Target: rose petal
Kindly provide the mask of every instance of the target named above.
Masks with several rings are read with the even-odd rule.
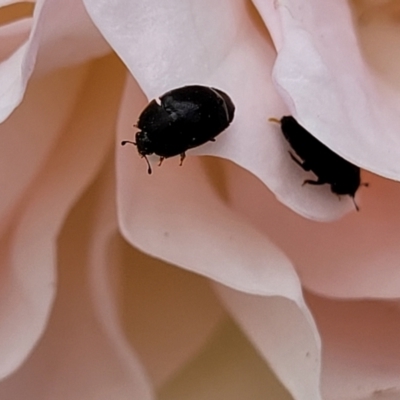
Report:
[[[112,297],[111,281],[102,281],[103,298],[94,306],[91,294],[92,285],[100,282],[89,279],[94,275],[98,277],[106,265],[105,261],[113,249],[109,244],[116,231],[116,219],[113,207],[112,192],[104,190],[110,188],[103,173],[103,179],[89,190],[73,209],[65,223],[58,241],[58,253],[59,275],[57,295],[46,332],[28,360],[13,376],[0,384],[0,398],[41,400],[60,399],[108,399],[127,400],[132,398],[145,400],[154,398],[140,365],[130,351],[128,344],[124,342],[122,333],[117,331],[116,325],[108,326],[115,316],[109,313],[116,299]],[[98,265],[100,245],[103,262]]]
[[[110,195],[113,191],[112,174],[114,169],[108,164],[108,184],[103,186],[100,195],[91,196],[97,198],[102,196],[108,198],[108,206],[102,205],[102,218],[91,209],[88,215],[96,214],[93,228],[94,236],[100,238],[94,242],[92,265],[92,279],[95,298],[95,305],[106,330],[112,337],[117,336],[116,342],[122,341],[118,329],[120,322],[117,317],[117,310],[110,297],[117,297],[112,293],[123,286],[122,316],[127,334],[157,387],[176,373],[201,347],[224,315],[220,306],[205,280],[197,276],[167,265],[158,260],[148,257],[129,246],[118,237],[114,241],[110,240],[114,231],[114,210]],[[110,282],[116,282],[114,291],[110,289]],[[123,279],[114,278],[117,270]],[[110,247],[115,255],[110,257]],[[81,212],[83,220],[85,214]],[[203,376],[202,381],[207,377]],[[126,354],[126,350],[121,354]],[[105,226],[109,227],[106,231]]]
[[[348,2],[344,0],[323,2],[312,0],[305,3],[289,0],[275,1],[275,12],[280,15],[282,32],[271,34],[283,37],[274,69],[274,77],[278,89],[292,113],[307,130],[334,151],[355,164],[389,178],[400,180],[400,169],[398,161],[400,154],[400,138],[397,127],[400,125],[398,91],[383,84],[376,75],[368,68],[360,50]],[[258,0],[257,7],[268,24],[270,8]]]
[[[222,324],[210,339],[204,349],[178,374],[160,390],[159,400],[185,400],[189,399],[196,400],[245,399],[263,399],[286,400],[293,399],[281,384],[240,330],[232,321],[228,320]]]
[[[400,332],[400,311],[398,301],[390,302],[358,301],[335,301],[309,294],[307,299],[321,333],[323,348],[322,390],[326,399],[363,399],[369,397],[376,399],[388,399],[395,395],[399,398],[400,390],[400,353],[398,343],[398,339]]]
[[[36,71],[41,74],[55,69],[82,63],[91,59],[100,57],[110,52],[111,49],[89,17],[81,0],[71,0],[67,2],[60,2],[56,0],[45,0],[43,7],[38,13],[35,20],[36,24],[33,28],[31,38],[31,48],[37,46],[38,49]],[[39,8],[39,0],[36,7]]]
[[[13,23],[23,19],[31,18],[35,7],[34,1],[0,1],[0,26],[1,28],[5,25]]]
[[[0,7],[3,7],[11,5],[17,6],[18,5],[21,3],[35,3],[35,0],[26,0],[22,1],[10,0],[0,0]]]
[[[114,57],[95,63],[84,87],[84,91],[71,117],[71,121],[52,153],[43,164],[43,168],[36,178],[18,206],[10,227],[2,239],[2,245],[6,248],[2,252],[2,283],[5,289],[1,291],[0,328],[0,376],[4,377],[18,367],[43,333],[54,294],[55,243],[61,225],[69,209],[96,172],[110,145],[123,77],[121,66]],[[107,79],[114,72],[118,78],[111,81]],[[99,80],[103,85],[98,85]]]
[[[232,1],[192,0],[183,3],[179,0],[168,0],[160,2],[118,0],[111,5],[109,1],[85,0],[88,11],[98,27],[125,63],[148,97],[158,96],[168,89],[194,83],[209,85],[223,89],[231,96],[236,106],[236,116],[231,126],[216,141],[189,152],[191,154],[202,154],[217,155],[231,160],[254,173],[288,206],[305,215],[320,219],[335,219],[352,209],[351,201],[340,202],[332,201],[329,188],[301,187],[306,173],[291,160],[287,152],[288,146],[276,125],[267,121],[269,117],[278,117],[288,113],[270,78],[276,54],[270,38],[251,5],[245,0]],[[132,116],[132,123],[136,122],[137,114]]]
[[[364,180],[370,183],[368,194],[360,205],[360,211],[333,223],[325,224],[309,221],[294,214],[277,202],[271,193],[249,173],[231,164],[225,168],[231,202],[234,208],[245,215],[290,257],[299,273],[304,286],[315,292],[328,296],[351,298],[367,297],[380,298],[398,298],[400,283],[400,252],[398,244],[400,239],[400,215],[398,206],[400,199],[400,187],[397,182],[390,181],[370,174],[364,176]]]
[[[282,297],[268,297],[252,296],[215,284],[217,291],[221,296],[228,309],[269,364],[273,370],[294,398],[300,400],[321,399],[320,386],[321,361],[320,356],[320,339],[312,317],[302,298],[294,300]]]
[[[191,0],[183,3],[178,0],[167,0],[160,3],[156,1],[140,0],[133,2],[129,0],[119,0],[112,3],[106,0],[83,0],[89,13],[99,29],[131,71],[148,97],[160,95],[164,91],[187,83],[200,82],[218,83],[228,85],[230,80],[237,86],[239,82],[244,86],[255,86],[255,81],[264,88],[269,73],[261,68],[268,68],[268,57],[271,52],[269,39],[266,31],[258,31],[254,23],[254,11],[245,0],[234,1],[224,0],[216,2],[209,0]],[[234,74],[223,77],[224,73],[239,57],[239,52],[242,57],[248,55],[246,62],[240,61]],[[247,79],[243,81],[241,73],[245,73]],[[256,67],[258,76],[252,76]],[[268,53],[261,52],[256,50],[264,50]],[[249,47],[250,42],[255,48]],[[257,100],[257,91],[254,96]]]
[[[65,2],[60,2],[56,0],[39,0],[36,4],[33,19],[32,29],[29,39],[10,57],[0,64],[0,122],[5,120],[21,101],[28,81],[34,69],[39,73],[44,73],[56,68],[71,66],[105,54],[110,50],[90,20],[80,0],[76,0]],[[38,63],[35,68],[36,58]]]
[[[0,125],[0,132],[2,139],[2,144],[0,148],[0,168],[3,172],[0,176],[0,186],[7,189],[2,194],[0,204],[0,232],[7,227],[6,220],[12,216],[12,210],[19,202],[25,191],[42,168],[44,161],[52,150],[57,141],[70,121],[72,111],[75,104],[79,99],[84,82],[90,72],[90,67],[86,65],[79,68],[73,68],[37,79],[33,79],[28,87],[26,95],[21,105],[7,121]]]
[[[121,247],[123,260],[122,273],[124,277],[123,286],[123,314],[125,329],[128,337],[137,351],[155,385],[160,386],[180,369],[192,357],[199,352],[202,346],[225,314],[218,300],[210,288],[206,280],[196,275],[171,266],[141,253],[124,242]]]
[[[4,121],[9,115],[18,105],[21,102],[24,89],[25,89],[28,77],[28,74],[24,74],[22,79],[20,70],[22,65],[23,59],[26,49],[26,44],[24,44],[8,59],[0,63],[0,122]]]
[[[0,51],[0,62],[4,62],[10,55],[28,39],[31,28],[32,20],[31,18],[26,18],[9,24],[5,26],[0,26],[0,42],[2,45]]]
[[[400,83],[398,71],[398,64],[400,57],[399,50],[397,44],[399,40],[398,23],[399,11],[400,13],[399,3],[395,1],[382,1],[358,0],[349,3],[352,8],[355,26],[362,52],[366,61],[379,76],[383,80],[398,91],[400,88]]]

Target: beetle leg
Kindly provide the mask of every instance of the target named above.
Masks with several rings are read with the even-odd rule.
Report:
[[[217,140],[215,138],[211,138],[210,141],[215,142]]]
[[[305,179],[302,185],[303,187],[305,184],[318,185],[322,185],[326,183],[327,182],[324,182],[320,180],[315,181],[313,180],[307,179],[306,181]]]
[[[142,158],[144,158],[148,166],[148,174],[152,174],[152,171],[151,166],[146,156],[144,155],[142,155]]]
[[[163,161],[164,161],[164,157],[160,157],[158,166],[161,166]]]
[[[359,207],[356,202],[354,197],[352,196],[351,195],[353,202],[353,203],[357,212],[359,211]]]
[[[181,153],[180,156],[180,166],[182,166],[183,162],[186,157],[186,154],[185,153]]]
[[[295,162],[306,171],[310,171],[310,169],[307,164],[306,162],[301,162],[298,158],[294,156],[292,152],[288,151],[293,161]]]

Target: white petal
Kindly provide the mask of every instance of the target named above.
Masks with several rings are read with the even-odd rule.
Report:
[[[194,356],[199,352],[217,325],[226,315],[221,306],[219,301],[204,278],[180,269],[148,256],[131,247],[124,241],[123,245],[119,242],[121,250],[120,267],[124,278],[120,285],[123,289],[121,313],[127,336],[139,355],[155,385],[160,386],[175,374]]]
[[[39,0],[36,4],[33,17],[32,29],[28,40],[7,59],[0,63],[0,122],[5,120],[21,101],[28,81],[33,71],[44,73],[56,68],[71,66],[105,54],[110,50],[90,20],[80,0],[62,2],[55,0]],[[35,66],[37,60],[39,65]]]
[[[43,164],[64,132],[70,122],[71,114],[75,105],[79,98],[83,86],[90,70],[90,66],[86,65],[79,68],[72,68],[31,81],[24,99],[21,105],[11,117],[0,126],[0,133],[2,137],[2,145],[0,149],[0,186],[8,189],[2,193],[0,204],[0,231],[6,227],[6,221],[12,214],[12,210],[19,201],[35,177],[43,167]]]
[[[217,291],[221,296],[231,313],[278,377],[296,400],[317,400],[322,399],[320,392],[321,352],[319,335],[310,312],[301,298],[294,300],[278,296],[271,297],[251,296],[216,284]]]
[[[370,183],[370,187],[363,190],[364,199],[357,198],[361,210],[331,224],[313,222],[298,216],[277,202],[274,196],[251,174],[233,165],[228,165],[225,169],[231,203],[236,210],[246,216],[290,257],[301,277],[303,285],[313,291],[322,295],[347,298],[391,298],[398,297],[400,284],[400,254],[399,250],[400,218],[398,205],[400,200],[400,187],[398,183],[370,174],[364,174],[363,180]]]
[[[400,332],[400,311],[398,301],[337,301],[309,294],[307,298],[320,330],[324,355],[322,373],[322,389],[324,396],[327,400],[340,399],[363,399],[370,398],[387,400],[399,395],[400,381],[400,353],[398,343],[398,339]]]
[[[28,39],[31,28],[32,20],[31,18],[26,18],[9,24],[5,26],[0,27],[0,41],[1,45],[0,54],[0,62],[2,62],[12,55],[13,52],[15,51]]]
[[[133,355],[115,321],[117,320],[114,310],[116,299],[112,290],[113,281],[100,279],[109,265],[106,261],[113,253],[111,243],[116,231],[116,222],[112,192],[106,189],[112,188],[107,182],[107,175],[102,180],[91,188],[79,201],[66,220],[58,241],[58,268],[59,274],[57,294],[46,331],[27,361],[14,375],[0,384],[0,397],[21,400],[27,399],[38,400],[71,400],[80,399],[107,400],[111,399],[122,400],[134,399],[147,400],[154,399],[151,389],[139,362]],[[101,300],[96,296],[94,301],[92,294],[93,287],[104,291]],[[102,250],[100,263],[98,250],[100,246]],[[111,175],[113,168],[108,168]]]
[[[219,327],[199,354],[178,374],[160,390],[159,400],[188,400],[257,399],[289,400],[293,399],[281,384],[265,362],[240,330],[232,321],[228,320]]]
[[[46,325],[55,290],[56,244],[57,236],[68,211],[97,171],[110,146],[121,87],[123,74],[117,61],[113,59],[95,64],[84,87],[85,91],[71,116],[71,121],[64,129],[63,134],[53,151],[43,162],[42,168],[16,208],[8,229],[2,237],[2,244],[7,250],[2,251],[2,282],[8,290],[1,291],[0,330],[0,351],[2,355],[0,362],[0,376],[4,377],[17,368],[24,360],[42,335]],[[110,73],[120,71],[121,80],[111,82],[106,79]],[[98,80],[103,81],[103,86],[98,85]]]

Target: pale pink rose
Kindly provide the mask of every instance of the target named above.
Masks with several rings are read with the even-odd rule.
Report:
[[[400,178],[398,135],[398,71],[394,58],[397,30],[391,17],[397,6],[391,2],[268,0],[173,0],[39,0],[34,4],[0,1],[0,151],[2,194],[0,198],[1,237],[0,346],[0,399],[84,399],[293,399],[297,400],[399,398],[400,362],[398,339],[400,331],[397,204],[400,193],[398,184],[367,172],[363,177],[371,186],[359,192],[360,213],[356,213],[350,199],[338,200],[327,187],[300,186],[306,174],[288,157],[286,144],[277,126],[268,122],[268,118],[291,114],[334,151],[367,170],[392,179]],[[170,89],[192,83],[216,86],[227,92],[237,105],[232,125],[216,141],[189,152],[182,168],[177,159],[169,159],[150,176],[134,147],[120,147],[121,140],[133,138],[133,125],[148,100]],[[391,50],[383,51],[380,43],[391,43]]]

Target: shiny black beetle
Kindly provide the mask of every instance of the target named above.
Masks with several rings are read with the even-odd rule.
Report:
[[[360,174],[360,168],[352,164],[335,153],[314,137],[306,130],[291,116],[283,116],[280,121],[272,117],[269,121],[280,123],[282,132],[284,136],[294,151],[302,161],[298,160],[289,150],[290,157],[306,171],[311,171],[317,176],[317,180],[306,179],[303,184],[308,184],[317,185],[330,184],[332,192],[338,195],[349,195],[353,200],[357,212],[359,209],[354,199],[356,192],[361,185],[367,186],[367,184],[361,183]]]
[[[140,115],[136,127],[140,129],[136,134],[135,142],[124,140],[121,145],[128,143],[135,144],[140,155],[145,158],[148,164],[148,173],[151,174],[151,168],[146,156],[154,153],[160,157],[160,166],[164,158],[180,155],[182,165],[186,150],[199,146],[209,141],[215,141],[215,137],[228,127],[234,116],[235,107],[230,97],[219,89],[197,85],[191,85],[171,90],[160,97],[151,101]]]

